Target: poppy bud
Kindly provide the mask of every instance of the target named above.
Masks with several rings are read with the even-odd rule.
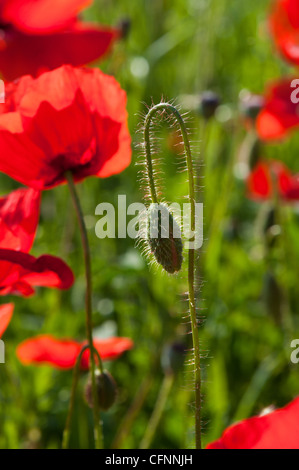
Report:
[[[218,107],[220,103],[220,99],[218,95],[215,93],[211,91],[205,91],[204,93],[203,91],[201,98],[200,111],[202,115],[205,119],[209,119],[214,116],[215,112]]]
[[[121,33],[121,38],[123,39],[127,39],[131,29],[131,22],[130,18],[123,18],[119,23],[118,27]]]
[[[250,120],[255,121],[259,113],[263,107],[264,105],[264,97],[260,95],[254,94],[249,93],[251,92],[246,92],[243,97],[242,97],[240,106],[241,110],[245,117],[249,118]]]
[[[111,408],[114,403],[116,399],[117,393],[117,386],[115,381],[111,375],[107,370],[102,372],[96,371],[96,385],[99,410],[106,411]],[[92,383],[91,375],[89,377],[85,389],[85,399],[90,408],[94,407],[93,406]]]
[[[148,210],[148,241],[150,249],[156,260],[167,272],[172,274],[181,270],[183,259],[183,246],[180,228],[170,212],[166,205],[152,203]]]
[[[165,346],[162,353],[161,361],[162,367],[166,375],[167,374],[177,374],[183,369],[185,358],[186,353],[184,344],[179,342],[175,342]]]

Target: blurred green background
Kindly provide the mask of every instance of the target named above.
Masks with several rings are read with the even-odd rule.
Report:
[[[272,44],[267,25],[269,2],[257,0],[242,3],[238,0],[99,0],[83,15],[87,19],[111,26],[127,18],[132,22],[129,36],[115,45],[112,54],[98,65],[107,73],[115,75],[127,93],[130,128],[133,140],[133,164],[120,175],[103,180],[91,178],[78,186],[88,227],[93,259],[94,304],[94,334],[99,337],[115,335],[131,337],[136,346],[117,360],[106,365],[118,383],[119,391],[117,403],[109,412],[103,414],[106,447],[139,448],[164,378],[160,359],[162,350],[169,342],[180,341],[191,347],[184,295],[186,288],[186,273],[172,277],[155,268],[150,268],[132,239],[97,239],[95,233],[95,207],[101,202],[117,203],[118,194],[126,194],[128,203],[141,202],[143,196],[137,176],[139,171],[137,143],[140,139],[136,131],[148,104],[160,102],[162,96],[182,105],[184,111],[189,111],[189,124],[195,159],[201,167],[201,200],[204,204],[204,245],[200,251],[199,268],[201,283],[198,301],[203,373],[203,420],[204,444],[216,439],[229,424],[257,413],[269,405],[282,406],[299,393],[298,366],[290,363],[290,340],[298,337],[298,299],[299,213],[296,207],[283,207],[283,231],[270,254],[266,253],[261,229],[268,205],[249,201],[244,183],[239,177],[237,160],[246,131],[239,114],[239,96],[243,89],[262,94],[266,82],[291,71],[277,55]],[[49,253],[64,258],[74,270],[76,281],[69,293],[42,289],[31,299],[7,298],[16,304],[13,319],[4,337],[6,348],[6,364],[0,368],[0,448],[60,448],[69,400],[72,372],[55,370],[49,367],[23,367],[15,356],[16,346],[24,339],[45,332],[61,338],[85,339],[84,291],[85,285],[80,238],[67,187],[59,187],[43,194],[40,224],[33,250],[34,255]],[[159,425],[152,442],[152,448],[189,448],[193,446],[192,374],[187,366],[175,379]],[[186,173],[178,171],[182,159],[177,159],[171,138],[173,131],[165,126],[156,134],[161,136],[162,174],[165,197],[169,202],[182,202],[188,190]],[[83,399],[83,389],[87,376],[81,375],[72,430],[71,447],[92,447],[92,416]],[[299,140],[295,135],[282,144],[264,148],[265,156],[281,159],[295,171],[299,170],[297,151]],[[216,115],[205,128],[197,106],[199,94],[208,89],[218,92],[223,102]],[[130,428],[123,429],[122,421],[136,396],[144,401]],[[0,179],[1,193],[5,194],[19,185],[1,174]],[[115,439],[120,429],[125,431],[121,441]],[[273,289],[273,276],[279,287]]]

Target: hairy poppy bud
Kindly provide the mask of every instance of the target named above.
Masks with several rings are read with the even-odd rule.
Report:
[[[152,203],[148,210],[148,241],[150,249],[156,260],[167,272],[172,274],[181,270],[183,259],[183,246],[180,228],[170,212],[166,205]]]
[[[186,353],[184,344],[179,342],[175,342],[165,346],[162,353],[161,361],[162,367],[166,375],[167,374],[177,374],[183,369]]]
[[[202,93],[201,100],[200,109],[201,113],[205,119],[208,119],[214,116],[215,112],[218,107],[220,103],[220,99],[218,95],[215,93],[211,91],[206,91]]]
[[[111,408],[114,403],[116,399],[117,393],[117,387],[116,383],[111,374],[107,371],[103,371],[103,373],[96,371],[96,385],[99,410],[106,411]],[[85,399],[89,407],[93,408],[92,383],[92,379],[90,375],[85,388]]]

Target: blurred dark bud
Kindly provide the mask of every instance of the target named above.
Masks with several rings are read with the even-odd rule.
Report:
[[[268,271],[264,277],[264,284],[263,295],[265,303],[266,310],[268,315],[271,316],[278,325],[282,324],[283,297],[281,289],[272,271]]]
[[[240,224],[239,220],[235,219],[230,219],[226,224],[224,228],[224,238],[229,241],[231,242],[240,238]]]
[[[278,238],[281,234],[281,227],[277,223],[277,217],[275,208],[271,202],[262,206],[260,214],[258,218],[258,229],[259,233],[264,239],[267,248],[271,248],[275,245]]]
[[[204,91],[201,96],[200,108],[200,112],[202,116],[206,119],[210,119],[214,116],[217,109],[220,104],[220,99],[219,95],[214,92],[210,91]]]
[[[103,373],[97,370],[96,373],[96,382],[97,394],[99,409],[103,411],[109,410],[115,402],[117,395],[117,387],[116,383],[111,374],[107,371],[103,371]],[[93,407],[92,388],[92,380],[90,374],[88,380],[86,384],[84,393],[85,399],[89,407],[91,408]]]
[[[153,254],[157,262],[170,274],[180,271],[183,261],[183,245],[180,228],[170,212],[166,205],[152,203],[148,210],[148,241],[151,253]]]
[[[248,118],[252,121],[255,121],[259,113],[263,107],[264,105],[264,97],[261,95],[253,94],[251,93],[247,90],[242,90],[240,93],[240,109],[241,113],[246,117],[244,118]]]
[[[161,359],[161,364],[165,374],[178,374],[183,369],[185,361],[186,353],[184,344],[180,342],[174,342],[167,345],[163,348]]]
[[[255,131],[249,131],[246,135],[241,145],[239,152],[239,163],[247,167],[249,172],[253,170],[260,159],[262,150],[261,151],[262,146],[261,142],[258,137]]]
[[[118,27],[119,31],[120,29],[121,38],[123,39],[127,39],[131,30],[131,19],[129,18],[124,18],[119,22]]]

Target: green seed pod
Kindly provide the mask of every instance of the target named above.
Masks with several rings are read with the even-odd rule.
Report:
[[[183,243],[180,228],[170,212],[166,205],[152,203],[148,210],[148,219],[147,236],[150,249],[156,260],[170,275],[181,270],[183,259]]]
[[[111,408],[114,403],[116,399],[117,393],[117,386],[115,381],[109,372],[105,370],[103,373],[96,371],[96,385],[98,401],[99,409],[103,411],[106,411]],[[84,396],[85,394],[85,399],[89,407],[91,408],[93,407],[92,386],[92,380],[90,375],[85,388]]]

